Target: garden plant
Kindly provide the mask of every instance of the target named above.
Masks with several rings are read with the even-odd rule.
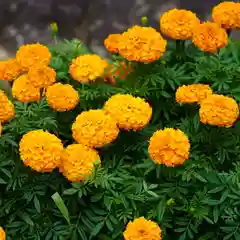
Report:
[[[79,40],[59,41],[57,35],[57,24],[52,24],[53,43],[48,46],[37,43],[20,46],[15,58],[0,62],[0,82],[3,87],[0,94],[0,240],[146,240],[226,240],[231,239],[240,240],[240,129],[239,112],[240,90],[240,43],[230,39],[231,30],[240,28],[240,3],[224,2],[212,8],[212,21],[201,22],[193,12],[182,9],[171,9],[160,16],[160,29],[150,27],[147,17],[143,17],[140,23],[119,34],[110,34],[103,43],[112,56],[107,60],[90,51]]]

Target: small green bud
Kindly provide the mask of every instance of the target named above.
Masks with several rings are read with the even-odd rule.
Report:
[[[141,18],[141,23],[143,26],[147,26],[148,24],[148,18],[149,17],[145,16]]]
[[[170,198],[167,202],[168,207],[169,206],[175,203],[174,199],[172,198]]]
[[[54,22],[50,24],[50,29],[51,27],[52,34],[56,35],[58,31],[58,26],[56,22]]]

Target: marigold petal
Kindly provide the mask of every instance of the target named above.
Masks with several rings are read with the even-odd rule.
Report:
[[[3,123],[12,119],[15,115],[15,110],[14,106],[11,101],[10,102],[7,96],[4,92],[5,91],[0,90],[0,123]]]
[[[123,234],[125,240],[162,240],[162,232],[158,224],[150,220],[147,220],[143,217],[138,218],[134,219],[134,221],[130,221],[127,225],[125,230]]]
[[[75,108],[79,101],[79,95],[77,91],[70,85],[69,84],[55,83],[55,84],[47,88],[46,95],[46,99],[49,106],[53,109],[60,112],[69,111]]]
[[[213,8],[212,15],[212,19],[223,28],[228,29],[233,29],[240,28],[240,3],[239,3],[227,1],[226,2],[222,2]]]
[[[23,68],[30,69],[28,68],[36,66],[41,65],[49,65],[51,58],[51,54],[48,48],[41,44],[37,43],[35,44],[27,44],[20,47],[16,54],[16,58]]]
[[[39,101],[41,97],[39,88],[35,88],[29,81],[28,76],[25,74],[16,79],[13,84],[12,89],[12,94],[14,98],[21,102],[32,102]]]
[[[78,142],[90,147],[101,147],[114,141],[117,137],[119,133],[119,130],[117,126],[116,121],[103,110],[97,109],[99,110],[91,110],[83,112],[77,116],[77,117],[75,121],[72,126],[72,134],[74,139]]]
[[[163,55],[166,50],[166,46],[167,44],[166,40],[162,37],[160,33],[153,28],[149,27],[142,27],[137,25],[130,28],[122,34],[122,38],[118,45],[118,50],[120,55],[126,59],[130,61],[143,62],[147,63],[156,61]]]
[[[104,110],[117,121],[118,126],[120,129],[131,130],[135,130],[135,131],[143,129],[149,122],[151,120],[152,114],[152,109],[150,105],[143,99],[127,94],[116,94],[111,97],[106,101],[104,106]]]
[[[221,127],[229,127],[233,125],[238,118],[239,116],[239,108],[237,103],[233,98],[221,95],[213,94],[214,95],[210,95],[205,99],[201,102],[200,107],[199,113],[200,115],[200,121],[205,124],[213,125]]]
[[[212,94],[213,93],[212,90],[209,85],[205,84],[192,84],[190,85],[183,85],[178,88],[176,92],[176,101],[179,103],[184,103],[188,104],[195,103],[199,103],[207,97],[207,96]]]
[[[200,24],[194,31],[192,40],[195,45],[196,46],[201,50],[207,52],[216,53],[218,49],[225,47],[228,43],[228,36],[225,30],[222,28],[217,24],[213,22],[207,22]]]
[[[88,82],[92,82],[96,81],[96,79],[102,76],[103,76],[104,72],[108,65],[107,61],[103,59],[97,55],[93,54],[87,54],[79,56],[75,59],[72,60],[72,64],[70,65],[69,72],[74,80],[84,83]]]
[[[160,18],[160,28],[162,33],[167,36],[173,39],[180,40],[187,40],[192,38],[193,30],[200,24],[200,20],[197,18],[196,14],[190,11],[183,9],[178,9],[174,8],[164,13]]]
[[[188,137],[180,130],[179,129],[167,128],[163,129],[165,130],[159,130],[154,133],[151,138],[149,143],[148,150],[150,156],[153,161],[158,164],[163,164],[169,167],[173,167],[175,166],[184,164],[185,161],[189,158],[190,144]]]
[[[56,73],[54,69],[47,66],[41,65],[37,65],[39,66],[36,66],[29,68],[28,74],[28,78],[31,85],[32,85],[36,88],[45,88],[49,86],[50,86],[56,82]]]
[[[74,144],[67,146],[64,150],[61,157],[61,164],[59,168],[60,172],[70,181],[73,182],[77,182],[85,180],[86,176],[88,176],[92,171],[94,167],[94,163],[96,162],[100,162],[100,156],[99,156],[97,151],[81,144]]]
[[[39,130],[34,130],[30,131],[23,136],[19,144],[19,150],[21,158],[25,165],[30,167],[34,170],[38,172],[50,172],[54,169],[60,165],[61,159],[61,155],[64,148],[62,143],[60,139],[59,139],[54,135],[41,129]]]

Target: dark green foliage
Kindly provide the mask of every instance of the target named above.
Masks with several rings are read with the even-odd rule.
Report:
[[[51,48],[53,55],[51,66],[57,70],[59,80],[73,84],[80,94],[80,105],[73,111],[66,113],[54,113],[47,105],[45,99],[38,103],[24,104],[15,101],[16,117],[4,127],[0,143],[0,224],[6,231],[8,240],[52,240],[79,239],[83,240],[96,239],[105,240],[122,239],[122,233],[127,222],[139,216],[144,216],[159,223],[166,240],[179,239],[219,240],[240,239],[240,126],[238,122],[233,128],[221,128],[204,125],[199,122],[198,107],[186,105],[181,106],[175,102],[175,91],[179,85],[199,82],[210,83],[215,92],[233,96],[236,100],[240,100],[240,52],[239,43],[231,43],[217,55],[205,55],[186,42],[184,54],[176,52],[175,45],[171,43],[168,51],[161,60],[152,64],[134,64],[134,70],[125,81],[118,81],[118,87],[101,82],[81,85],[72,80],[68,74],[68,68],[73,58],[86,51],[76,41],[65,43],[64,47],[55,46]],[[72,144],[71,125],[79,112],[93,108],[101,108],[106,100],[115,93],[128,93],[145,98],[153,107],[153,117],[151,123],[140,132],[121,132],[119,137],[114,143],[99,150],[102,161],[101,169],[97,166],[93,173],[85,183],[75,183],[71,184],[56,171],[50,174],[39,174],[25,167],[19,158],[18,143],[21,136],[29,130],[42,128],[54,133],[62,139],[65,145]],[[154,131],[165,127],[181,128],[189,137],[191,142],[191,157],[182,167],[170,168],[155,165],[149,158],[147,150],[149,139]]]

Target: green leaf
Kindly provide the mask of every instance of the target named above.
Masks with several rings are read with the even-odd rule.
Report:
[[[70,219],[68,210],[63,200],[57,191],[56,193],[55,193],[51,196],[56,205],[62,214],[64,218],[65,218],[69,225],[70,225]]]
[[[92,229],[90,237],[91,240],[93,237],[96,237],[103,227],[104,225],[104,221],[99,223]]]
[[[63,193],[63,195],[74,195],[78,190],[79,189],[72,188],[65,190]]]
[[[34,197],[34,203],[35,209],[36,209],[39,214],[41,211],[40,203],[37,197],[35,195]]]

